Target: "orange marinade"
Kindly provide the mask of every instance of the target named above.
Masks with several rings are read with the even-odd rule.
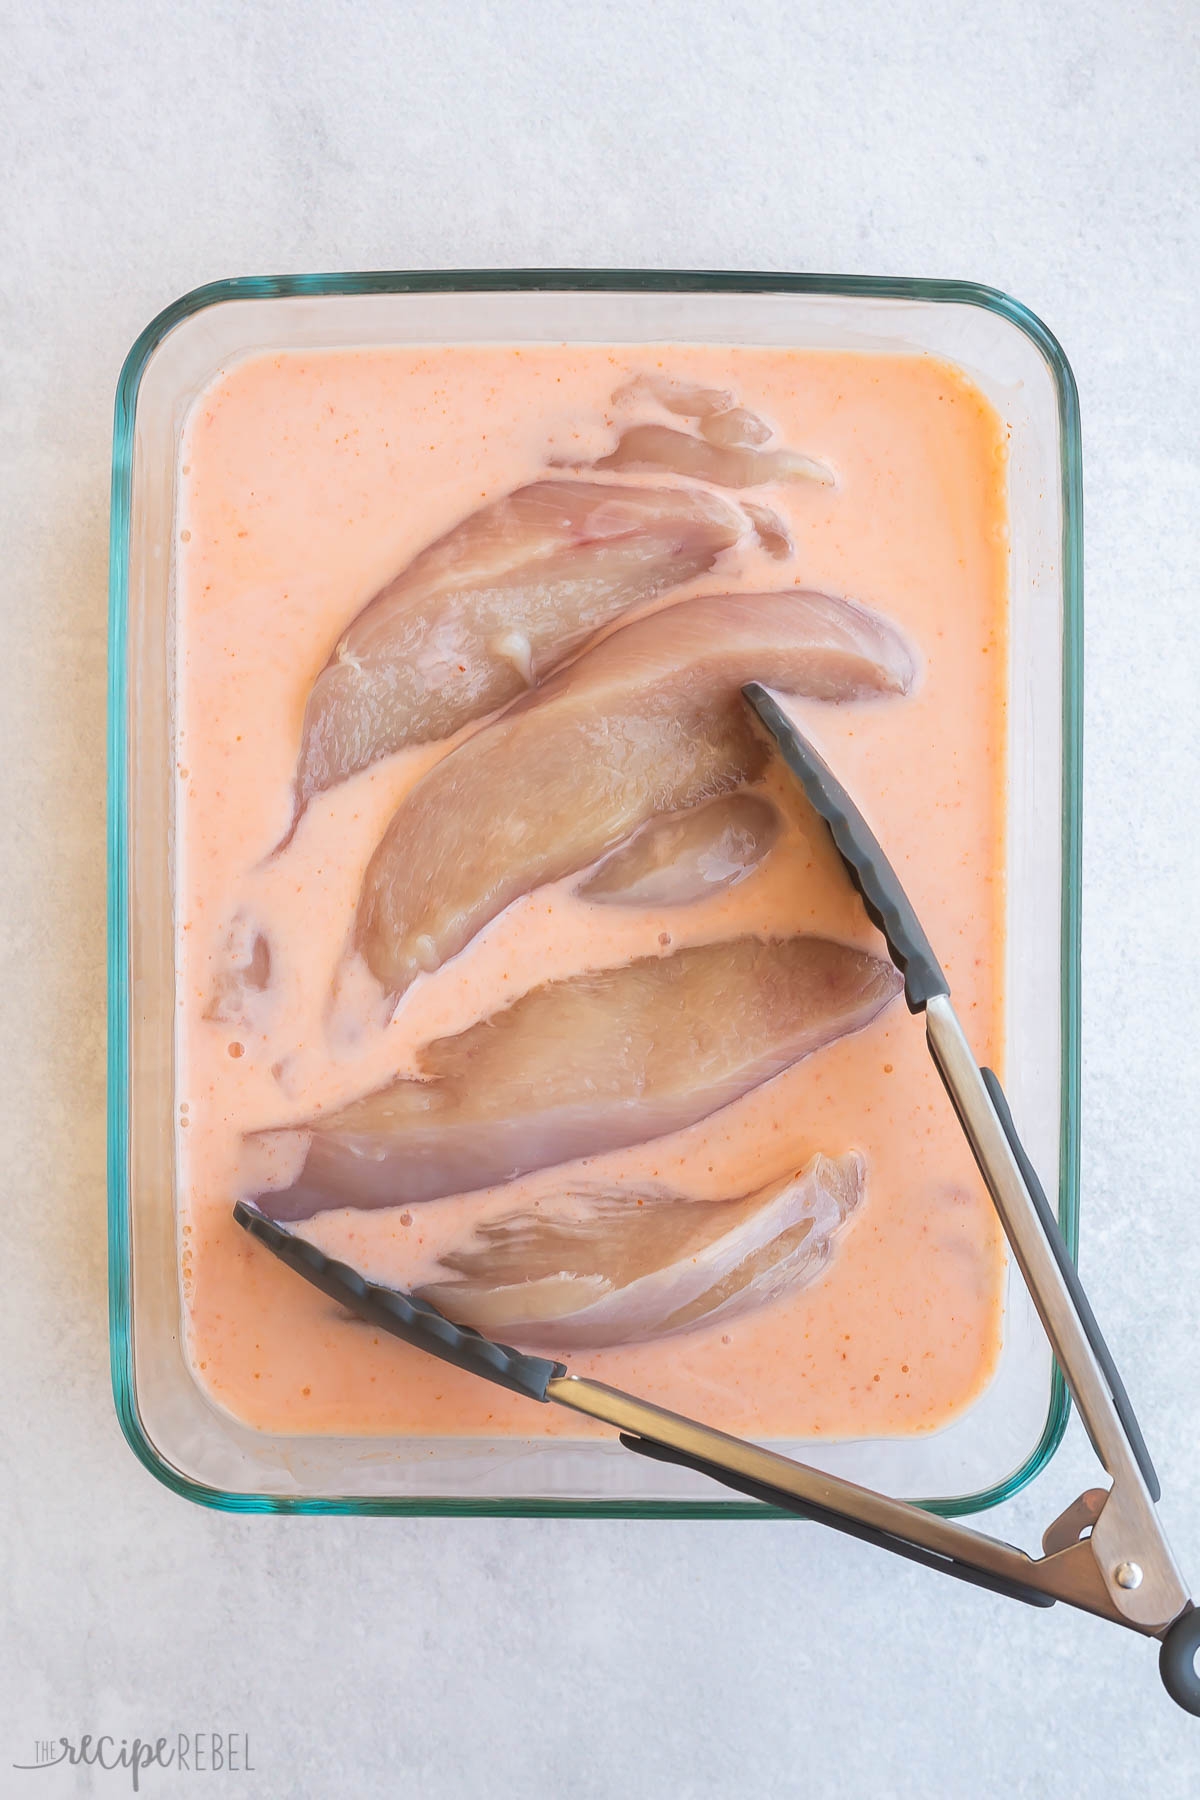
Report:
[[[287,826],[305,697],[347,623],[418,551],[480,506],[562,464],[603,456],[615,442],[613,393],[641,372],[725,388],[776,426],[779,441],[830,464],[838,479],[754,490],[788,520],[796,555],[786,563],[747,548],[642,611],[702,593],[814,588],[864,601],[902,626],[917,648],[922,673],[909,697],[874,704],[794,706],[872,820],[940,953],[979,1058],[1003,1064],[1004,835],[1007,573],[1005,431],[990,404],[962,373],[933,357],[728,347],[536,345],[377,348],[259,356],[226,369],[193,406],[182,448],[177,557],[177,1121],[181,1271],[191,1365],[210,1398],[253,1427],[280,1433],[583,1435],[586,1422],[508,1395],[350,1320],[235,1226],[231,1204],[246,1187],[244,1133],[299,1122],[418,1068],[422,1044],[465,1028],[541,981],[672,949],[738,934],[814,931],[883,953],[821,830],[794,829],[739,886],[671,910],[587,906],[565,881],[518,900],[446,967],[414,984],[391,1022],[347,1051],[330,1032],[331,983],[348,939],[365,865],[397,803],[447,746],[401,751],[314,800],[289,848],[270,857]],[[570,1178],[604,1186],[661,1182],[696,1200],[742,1195],[819,1152],[866,1156],[867,1190],[816,1283],[732,1320],[655,1342],[571,1357],[571,1366],[742,1435],[845,1438],[930,1432],[964,1410],[985,1386],[999,1353],[1005,1261],[998,1227],[923,1040],[901,999],[865,1030],[829,1046],[690,1130],[475,1195],[374,1212],[328,1211],[305,1223],[304,1234],[370,1275],[408,1286],[483,1213],[552,1195]],[[271,942],[272,1011],[260,1030],[208,1017],[233,922],[252,913]]]

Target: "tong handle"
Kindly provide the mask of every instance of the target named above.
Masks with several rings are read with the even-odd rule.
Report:
[[[620,1441],[626,1448],[653,1459],[691,1469],[751,1498],[802,1517],[962,1581],[1036,1607],[1047,1608],[1055,1604],[1054,1597],[1028,1585],[1015,1582],[911,1542],[881,1528],[860,1521],[835,1510],[797,1499],[786,1491],[758,1481],[697,1456],[630,1433],[620,1433]]]
[[[981,1066],[980,1072],[992,1104],[1014,1156],[1078,1318],[1109,1389],[1118,1418],[1152,1500],[1159,1501],[1161,1490],[1159,1480],[1126,1390],[1098,1324],[1051,1205],[1019,1137],[1001,1083],[991,1068]]]
[[[1175,1620],[1164,1635],[1160,1651],[1159,1664],[1162,1682],[1171,1698],[1184,1710],[1200,1718],[1200,1671],[1197,1667],[1197,1658],[1200,1653],[1200,1609],[1190,1604]]]

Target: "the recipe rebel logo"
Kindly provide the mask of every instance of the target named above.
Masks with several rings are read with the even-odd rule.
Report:
[[[161,1735],[153,1739],[137,1736],[116,1738],[109,1734],[84,1734],[74,1739],[64,1735],[35,1741],[33,1760],[12,1762],[12,1768],[26,1773],[57,1767],[97,1768],[113,1772],[125,1771],[133,1792],[140,1792],[141,1776],[150,1769],[158,1768],[190,1773],[255,1773],[248,1733],[201,1732],[188,1734]]]

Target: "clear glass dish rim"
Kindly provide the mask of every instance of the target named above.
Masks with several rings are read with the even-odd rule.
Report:
[[[543,290],[774,293],[917,300],[978,306],[1005,319],[1031,339],[1054,378],[1062,451],[1062,579],[1063,587],[1061,1009],[1062,1020],[1059,1221],[1073,1258],[1077,1255],[1079,1215],[1080,941],[1083,572],[1081,439],[1077,385],[1064,351],[1044,323],[1022,303],[998,289],[963,280],[764,272],[585,269],[485,269],[319,273],[235,278],[198,286],[161,311],[137,337],[122,366],[115,398],[110,521],[107,760],[107,950],[108,1006],[107,1162],[110,1360],[115,1409],[125,1438],[140,1461],[169,1489],[199,1504],[234,1512],[416,1516],[547,1516],[633,1518],[791,1518],[796,1516],[752,1501],[665,1501],[411,1497],[293,1497],[224,1490],[193,1481],[162,1458],[143,1426],[136,1399],[132,1324],[129,1162],[129,985],[127,627],[134,426],[141,378],[152,353],[176,326],[202,309],[233,300],[372,294]],[[1045,1467],[1063,1437],[1071,1403],[1058,1363],[1054,1363],[1047,1416],[1038,1443],[1019,1469],[1002,1482],[973,1495],[920,1503],[947,1516],[980,1512],[1012,1497]]]

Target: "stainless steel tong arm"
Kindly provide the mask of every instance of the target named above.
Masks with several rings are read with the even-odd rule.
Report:
[[[1107,1374],[1093,1333],[1087,1330],[1018,1153],[1019,1143],[997,1110],[998,1084],[991,1091],[973,1054],[948,995],[930,997],[925,1006],[928,1041],[1044,1327],[1095,1450],[1114,1485],[1092,1527],[1088,1545],[1116,1616],[1137,1628],[1158,1633],[1188,1605],[1188,1592],[1162,1531],[1147,1477],[1148,1459],[1139,1457],[1140,1432],[1132,1436]]]

